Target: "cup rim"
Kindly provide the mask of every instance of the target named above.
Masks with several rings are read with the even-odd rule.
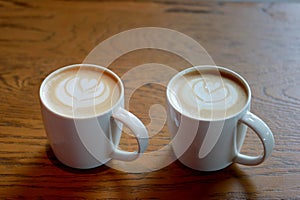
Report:
[[[124,94],[124,86],[122,81],[119,76],[114,73],[114,72],[107,68],[99,65],[86,63],[82,63],[80,64],[73,64],[64,66],[53,71],[46,76],[40,85],[39,92],[39,96],[41,104],[51,112],[63,118],[72,119],[88,119],[97,117],[102,116],[114,110],[121,102],[123,98]],[[110,107],[110,108],[103,112],[92,114],[94,115],[82,116],[72,116],[68,115],[58,112],[46,103],[46,101],[44,98],[43,93],[43,89],[48,81],[53,77],[59,73],[66,70],[73,68],[78,68],[80,69],[82,67],[89,67],[96,68],[108,73],[114,77],[117,81],[120,88],[120,96],[116,103]]]
[[[234,71],[230,69],[223,67],[215,65],[198,65],[183,70],[173,76],[170,80],[167,86],[166,92],[166,96],[169,104],[179,113],[184,116],[191,119],[199,121],[204,121],[211,122],[222,121],[233,118],[240,115],[242,113],[246,111],[244,110],[248,110],[250,104],[251,98],[251,90],[249,85],[245,79],[240,75]],[[206,70],[217,70],[220,74],[220,71],[228,73],[238,79],[245,88],[247,93],[247,100],[244,106],[237,112],[233,114],[228,116],[224,116],[223,118],[215,118],[217,119],[210,118],[196,117],[188,115],[179,110],[170,99],[170,96],[171,86],[173,83],[177,78],[195,70],[199,71]]]

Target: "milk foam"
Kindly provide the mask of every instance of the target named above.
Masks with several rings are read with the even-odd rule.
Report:
[[[110,88],[103,83],[103,81],[99,81],[96,79],[90,79],[73,76],[61,81],[55,89],[56,98],[62,103],[67,106],[82,107],[89,107],[93,104],[96,105],[100,104],[109,98]]]
[[[84,67],[76,68],[67,69],[51,77],[46,83],[43,90],[43,95],[49,107],[58,112],[64,115],[81,117],[88,116],[104,112],[112,107],[118,100],[120,96],[120,88],[116,79],[106,72],[99,69]]]
[[[169,92],[171,100],[180,111],[189,116],[197,118],[216,119],[223,118],[236,113],[241,110],[246,103],[247,99],[247,95],[243,87],[239,84],[229,78],[219,75],[207,73],[201,74],[193,72],[194,73],[189,73],[173,81],[173,83]]]

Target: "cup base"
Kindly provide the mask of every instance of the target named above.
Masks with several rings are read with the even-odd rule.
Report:
[[[110,159],[105,160],[103,163],[102,163],[98,161],[92,156],[85,156],[84,159],[80,159],[78,158],[80,157],[82,158],[82,156],[79,156],[73,155],[68,157],[62,156],[60,156],[60,152],[56,152],[53,150],[54,155],[59,162],[64,165],[71,168],[76,169],[91,169],[102,166],[102,165],[110,160]]]

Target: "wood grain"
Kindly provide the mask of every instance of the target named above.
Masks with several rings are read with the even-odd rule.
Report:
[[[0,0],[0,182],[0,199],[228,199],[300,199],[300,129],[299,125],[300,117],[300,59],[299,55],[300,39],[300,3],[234,3],[224,2],[159,0],[153,1],[118,1],[48,0],[42,1]],[[177,161],[157,171],[137,174],[123,172],[104,166],[90,170],[76,170],[68,168],[58,162],[50,149],[41,119],[38,94],[39,85],[48,73],[65,65],[82,62],[91,50],[102,41],[120,32],[134,28],[148,26],[163,27],[179,31],[193,38],[207,50],[217,65],[225,66],[239,73],[246,78],[252,89],[252,111],[263,119],[274,132],[276,146],[270,158],[260,166],[250,167],[235,164],[223,170],[210,173],[197,172],[184,166]],[[129,110],[138,116],[148,126],[152,120],[164,120],[165,86],[153,83],[144,85],[135,91],[128,102]],[[123,78],[132,69],[143,64],[152,63],[164,64],[178,71],[191,66],[185,60],[171,53],[150,49],[143,49],[126,54],[114,61],[109,67]],[[162,127],[153,127],[153,135],[147,152],[156,151],[166,145],[170,139],[165,123]],[[249,131],[242,152],[254,155],[262,150],[258,139]],[[121,143],[122,148],[128,149],[134,148],[135,143],[129,135],[124,134]],[[133,79],[124,79],[125,86],[130,89]],[[158,109],[150,118],[151,109]],[[164,78],[168,79],[172,74],[167,74]]]

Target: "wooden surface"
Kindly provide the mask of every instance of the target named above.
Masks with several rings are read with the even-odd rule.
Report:
[[[76,0],[38,1],[0,0],[0,182],[0,199],[181,199],[300,199],[300,124],[300,24],[299,3],[209,3],[202,1],[91,1]],[[90,170],[75,170],[65,167],[56,160],[49,146],[41,118],[38,94],[39,85],[45,76],[57,68],[74,63],[81,63],[92,49],[102,41],[118,33],[134,28],[147,26],[168,28],[184,33],[198,42],[209,52],[216,64],[227,67],[239,73],[246,78],[253,90],[252,111],[266,122],[274,133],[276,145],[270,158],[263,164],[253,167],[244,166],[235,164],[221,171],[205,173],[192,170],[175,161],[163,168],[153,172],[135,174],[128,173],[104,166]],[[113,70],[121,77],[136,66],[145,63],[160,63],[170,66],[177,71],[191,66],[185,60],[168,52],[157,50],[145,49],[129,53],[119,58],[108,67]],[[130,98],[129,109],[146,124],[150,123],[149,111],[152,105],[159,104],[155,108],[161,111],[165,99],[164,86],[157,84],[147,84],[137,89]],[[151,138],[148,152],[158,150],[168,143],[169,136],[165,123],[163,128]],[[242,152],[254,155],[261,151],[261,146],[253,132],[249,130]],[[132,137],[124,135],[120,144],[125,148],[131,149]],[[130,83],[130,79],[124,81],[125,85]]]

